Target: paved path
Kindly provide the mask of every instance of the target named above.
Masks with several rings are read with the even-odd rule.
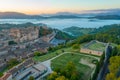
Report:
[[[66,53],[63,53],[59,55],[50,59],[40,63],[42,63],[42,64],[46,66],[48,70],[47,73],[46,73],[40,77],[42,78],[51,73],[52,73],[51,65],[51,61],[56,58]]]
[[[41,63],[44,65],[47,67],[48,67],[48,72],[51,73],[52,72],[51,67],[51,61],[58,57],[59,57],[64,54],[66,53],[63,53],[59,55],[50,59],[43,62]]]

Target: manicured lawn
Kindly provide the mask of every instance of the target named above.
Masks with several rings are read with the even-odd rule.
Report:
[[[35,61],[41,61],[42,62],[52,58],[64,52],[61,51],[65,50],[63,51],[66,52],[70,52],[68,53],[66,53],[55,59],[51,61],[51,67],[54,71],[54,68],[62,68],[62,66],[65,66],[68,62],[72,61],[75,65],[81,76],[81,79],[79,80],[88,80],[95,67],[94,68],[95,64],[94,66],[93,61],[97,60],[92,57],[88,57],[91,56],[92,56],[94,55],[84,56],[88,54],[83,54],[79,52],[79,49],[75,50],[71,48],[64,48],[62,49],[60,49],[56,51],[47,53],[46,55],[41,56],[37,56],[33,58]],[[99,57],[93,56],[95,57],[99,59]],[[73,56],[71,53],[71,52],[73,52]],[[93,65],[93,67],[89,66],[92,65]]]
[[[104,51],[105,50],[105,46],[103,44],[99,43],[94,43],[89,46],[88,47],[89,49],[96,50]]]
[[[45,55],[41,56],[37,56],[33,57],[33,60],[37,61],[41,61],[41,62],[52,58],[64,52],[61,51],[64,50],[66,52],[68,52],[75,51],[71,48],[64,48],[62,49],[60,49],[54,52],[50,52]]]
[[[72,55],[71,53],[67,53],[65,54],[64,54],[57,58],[53,60],[52,59],[51,66],[53,70],[56,68],[63,68],[68,62],[72,61],[75,65],[81,76],[81,79],[79,80],[88,80],[92,72],[95,67],[93,68],[92,69],[89,65],[88,67],[88,64],[83,63],[85,64],[81,63],[81,60],[82,60],[89,61],[87,62],[93,65],[95,65],[91,62],[94,60],[96,60],[96,59],[89,57],[87,57],[83,55],[78,55],[81,53],[79,53]],[[82,61],[83,62],[85,61]]]

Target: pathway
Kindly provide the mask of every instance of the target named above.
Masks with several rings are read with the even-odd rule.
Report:
[[[46,76],[51,73],[52,73],[51,65],[51,61],[56,58],[66,53],[63,53],[59,55],[50,59],[40,63],[42,63],[42,64],[46,66],[48,70],[47,73],[46,73],[40,77],[42,78]]]

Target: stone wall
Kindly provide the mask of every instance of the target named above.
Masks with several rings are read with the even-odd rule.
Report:
[[[92,41],[85,45],[80,49],[80,52],[90,54],[101,56],[103,53],[103,51],[92,50],[88,48],[89,46],[95,43],[99,43],[104,45],[106,48],[107,43],[100,42],[96,40],[92,40]]]
[[[80,51],[80,52],[90,54],[101,56],[103,53],[102,51],[98,51],[92,50],[86,48],[85,50],[85,48],[81,48]]]

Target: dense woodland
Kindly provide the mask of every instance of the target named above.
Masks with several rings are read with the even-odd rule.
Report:
[[[72,33],[71,34],[76,37],[80,36],[91,33],[92,32],[96,29],[94,28],[82,28],[74,26],[66,28],[65,28],[62,30],[68,33]]]
[[[114,47],[110,56],[112,57],[109,59],[109,64],[108,68],[109,70],[106,76],[106,80],[120,80],[120,45],[119,45],[115,47]]]
[[[109,72],[106,77],[106,80],[120,80],[120,56],[114,56],[110,58],[109,67]]]
[[[78,37],[74,42],[77,43],[82,43],[90,41],[95,39],[103,42],[110,42],[118,44],[120,44],[120,25],[114,24],[115,25],[110,25],[98,28],[99,29],[96,29],[92,32],[88,34]]]
[[[110,42],[120,44],[120,25],[119,24],[115,24],[113,25],[108,25],[98,28],[94,29],[93,27],[93,29],[87,28],[78,28],[77,26],[76,30],[77,29],[75,33],[74,34],[74,30],[71,30],[73,28],[72,26],[71,28],[70,30],[68,27],[68,29],[64,29],[67,31],[69,29],[70,31],[68,32],[70,32],[75,35],[81,34],[78,36],[76,36],[77,39],[81,41],[80,39],[83,39],[83,41],[87,41],[85,40],[86,38],[89,42],[91,39],[95,39],[103,42]],[[84,35],[83,33],[84,31]]]
[[[66,64],[66,66],[60,69],[59,68],[55,69],[55,71],[53,73],[48,76],[47,80],[79,80],[80,75],[79,74],[75,66],[72,62],[68,62],[70,63]]]
[[[60,39],[67,40],[68,41],[74,39],[75,37],[71,35],[59,30],[55,30],[57,33],[55,37],[55,38]]]

